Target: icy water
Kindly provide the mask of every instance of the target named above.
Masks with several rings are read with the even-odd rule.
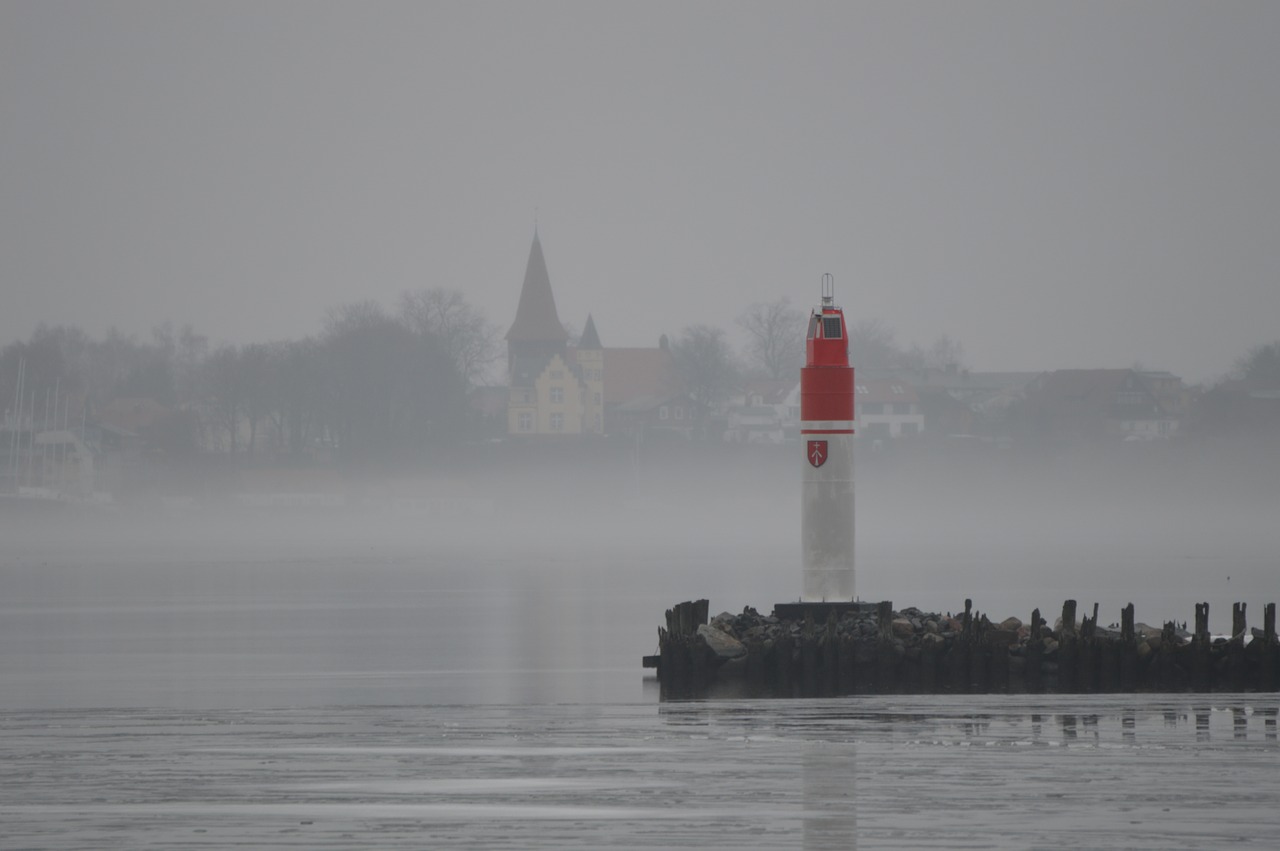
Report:
[[[1280,833],[1280,761],[1276,695],[1076,697],[888,697],[819,701],[662,703],[639,658],[653,651],[663,609],[682,599],[710,595],[714,612],[789,599],[795,553],[788,536],[708,534],[699,528],[620,546],[607,534],[565,540],[481,529],[413,530],[414,535],[307,533],[273,524],[225,529],[172,527],[77,536],[6,532],[0,547],[0,848],[930,848],[1276,848]],[[879,554],[872,542],[860,580],[870,596],[945,610],[959,607],[976,582],[989,588],[992,614],[1027,614],[1033,603],[1051,610],[1070,589],[1052,584],[1063,560],[1088,561],[1061,548],[1028,565],[1008,551],[982,557],[982,569],[929,557],[928,542]],[[1205,586],[1144,581],[1162,562],[1129,555],[1125,571],[1111,561],[1071,574],[1071,582],[1120,589],[1102,601],[1117,608],[1131,598],[1154,620],[1219,592]],[[1270,560],[1255,547],[1232,560],[1237,587],[1254,580],[1252,602],[1272,584]],[[949,571],[921,579],[918,566],[938,563]]]
[[[1220,695],[1207,700],[1172,697],[1058,699],[1051,705],[1021,698],[882,698],[827,701],[363,707],[200,711],[106,710],[11,711],[0,714],[0,821],[8,848],[676,848],[1274,848],[1280,824],[1280,758],[1274,698]]]

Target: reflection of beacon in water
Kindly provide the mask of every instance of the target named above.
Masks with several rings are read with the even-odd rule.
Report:
[[[853,473],[854,403],[854,369],[849,365],[847,328],[842,310],[835,306],[833,277],[827,273],[822,280],[822,304],[810,314],[806,346],[806,362],[801,372],[801,442],[805,455],[802,499],[803,601],[848,601],[854,598],[854,496]]]

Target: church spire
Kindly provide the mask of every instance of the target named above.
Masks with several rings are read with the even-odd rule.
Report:
[[[552,342],[562,344],[568,341],[568,335],[559,319],[539,238],[535,227],[535,232],[528,260],[516,317],[505,339],[510,342]]]
[[[589,313],[577,347],[579,350],[590,350],[603,349],[591,314]]]

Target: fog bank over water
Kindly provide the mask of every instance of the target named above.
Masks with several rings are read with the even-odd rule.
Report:
[[[187,583],[216,582],[222,567],[259,565],[303,578],[320,563],[328,575],[376,583],[388,564],[412,577],[452,575],[469,588],[521,584],[647,591],[665,604],[707,595],[714,610],[767,606],[799,596],[799,450],[713,447],[641,463],[626,455],[528,457],[522,465],[460,468],[438,476],[350,476],[328,497],[343,504],[303,507],[244,501],[244,493],[203,494],[199,499],[152,498],[106,510],[25,511],[0,514],[5,543],[0,559],[7,590],[37,589],[66,571],[87,572],[111,567],[165,575],[165,587],[180,593]],[[860,453],[857,463],[857,588],[860,597],[935,610],[958,610],[967,596],[991,615],[1028,617],[1033,605],[1052,615],[1065,597],[1102,604],[1103,623],[1118,619],[1120,606],[1135,601],[1139,620],[1190,619],[1192,602],[1210,601],[1215,625],[1223,625],[1235,600],[1258,607],[1276,597],[1280,463],[1271,458],[1166,446],[1127,446],[1114,453],[1038,458],[986,448],[946,454]],[[652,626],[661,618],[657,608],[627,613]],[[110,594],[132,594],[112,581]]]
[[[612,702],[656,699],[639,657],[653,652],[665,609],[682,600],[708,597],[713,612],[769,607],[800,596],[799,449],[712,446],[637,464],[634,456],[525,456],[521,464],[472,464],[433,476],[349,476],[327,506],[263,508],[263,495],[206,489],[195,497],[140,498],[109,510],[16,508],[9,502],[0,516],[0,703],[5,708],[136,706],[205,708],[391,704]],[[1261,606],[1277,599],[1276,461],[1208,452],[1187,454],[1170,445],[1114,454],[1034,460],[986,447],[971,453],[862,453],[857,464],[857,589],[861,598],[943,612],[961,610],[967,597],[996,620],[1013,614],[1026,621],[1037,606],[1051,622],[1068,596],[1088,612],[1096,600],[1103,624],[1118,620],[1121,606],[1134,602],[1138,621],[1191,620],[1195,602],[1211,603],[1211,630],[1228,631],[1232,602],[1248,602],[1251,625],[1261,625]]]

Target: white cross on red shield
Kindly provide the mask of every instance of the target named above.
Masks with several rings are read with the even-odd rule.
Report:
[[[807,456],[809,461],[813,467],[817,468],[822,466],[827,458],[828,454],[828,440],[809,440],[807,443]]]

